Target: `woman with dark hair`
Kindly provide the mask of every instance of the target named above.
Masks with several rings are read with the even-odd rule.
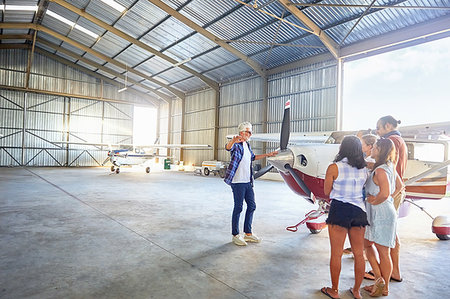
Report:
[[[382,117],[377,121],[376,128],[377,134],[381,137],[390,139],[394,144],[396,152],[394,162],[397,173],[402,180],[407,164],[407,148],[406,144],[397,128],[401,121],[396,119],[390,115]],[[398,235],[396,237],[396,244],[395,248],[391,249],[391,257],[393,264],[393,268],[391,280],[399,282],[403,281],[400,269],[400,241]],[[394,201],[394,206],[397,212],[407,193],[403,190],[393,197]],[[373,269],[365,274],[365,278],[374,280],[376,276]]]
[[[360,287],[363,279],[365,267],[365,262],[363,253],[364,245],[364,238],[365,226],[368,224],[363,197],[363,190],[364,184],[368,176],[366,165],[363,155],[361,141],[355,136],[346,136],[342,142],[339,151],[333,163],[327,169],[324,185],[324,191],[331,199],[330,211],[327,220],[331,250],[330,265],[330,271],[332,284],[332,288],[326,287],[320,289],[323,293],[332,298],[339,298],[338,290],[341,267],[341,260],[346,237],[348,234],[355,263],[354,269],[355,273],[355,282],[350,291],[355,298],[361,298],[360,291]]]
[[[366,208],[368,220],[370,225],[366,228],[365,235],[365,245],[367,257],[375,275],[376,280],[374,285],[365,287],[372,297],[379,296],[388,294],[388,288],[393,268],[390,253],[390,248],[394,248],[396,244],[396,234],[397,214],[393,202],[393,197],[403,188],[403,184],[395,169],[395,148],[394,144],[390,139],[382,138],[375,145],[372,150],[372,156],[375,160],[374,169],[367,181],[365,188],[367,196],[366,201]],[[374,245],[380,259],[380,263],[378,263],[373,247]]]

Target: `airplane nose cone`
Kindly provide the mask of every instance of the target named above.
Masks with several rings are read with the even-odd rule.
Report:
[[[288,164],[292,167],[294,163],[294,156],[291,150],[289,149],[283,149],[285,150],[280,150],[278,154],[276,156],[267,158],[268,163],[274,166],[279,171],[286,173],[289,172],[285,169],[285,165]]]

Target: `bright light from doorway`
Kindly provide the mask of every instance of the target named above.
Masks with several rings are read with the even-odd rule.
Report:
[[[135,145],[149,145],[154,144],[156,138],[157,116],[157,112],[156,108],[140,107],[135,106],[134,109],[133,132],[133,139]]]
[[[450,100],[450,37],[434,41],[354,61],[344,63],[343,112],[343,130],[375,129],[377,120],[382,116],[391,115],[402,122],[400,126],[448,121],[450,119],[448,107]]]

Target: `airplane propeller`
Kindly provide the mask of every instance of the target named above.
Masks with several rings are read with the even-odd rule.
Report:
[[[291,151],[287,147],[289,142],[290,132],[290,99],[285,103],[285,107],[280,137],[280,152],[274,157],[268,160],[269,164],[253,175],[255,179],[260,177],[272,169],[274,166],[281,171],[285,170],[285,171],[289,172],[299,186],[307,196],[310,202],[315,203],[316,198],[301,178],[295,171],[289,163],[293,156]],[[293,164],[293,159],[291,163]]]

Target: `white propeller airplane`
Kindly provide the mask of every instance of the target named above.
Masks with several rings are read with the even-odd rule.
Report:
[[[298,226],[305,223],[312,233],[319,233],[325,226],[325,222],[313,221],[328,212],[330,200],[324,193],[324,181],[327,168],[338,152],[341,140],[347,135],[355,135],[357,131],[316,132],[308,133],[290,133],[290,101],[286,101],[280,138],[273,133],[253,134],[251,139],[255,141],[272,142],[280,142],[280,150],[276,156],[268,158],[268,165],[255,174],[256,179],[275,167],[291,190],[314,204],[318,202],[319,208],[306,214],[306,218],[296,225],[286,228],[291,231],[297,231]],[[445,122],[425,125],[405,126],[399,129],[408,147],[408,160],[404,178],[407,195],[407,202],[414,204],[413,199],[440,199],[445,197],[448,182],[449,148],[450,122]],[[440,216],[434,219],[432,229],[439,239],[450,239],[450,217]],[[427,151],[429,147],[439,151],[439,156],[420,160],[416,157],[419,152]],[[400,214],[407,214],[409,205],[403,204],[400,210]]]
[[[110,169],[113,172],[119,175],[121,166],[142,165],[146,166],[145,169],[146,173],[150,173],[150,166],[146,165],[151,160],[155,158],[166,158],[167,156],[157,154],[155,149],[163,148],[167,149],[198,148],[198,149],[205,148],[213,148],[209,145],[195,144],[173,144],[165,145],[157,144],[136,146],[132,144],[120,144],[100,143],[78,142],[53,141],[52,144],[89,145],[99,147],[104,147],[102,146],[109,147],[108,156],[102,164],[103,166],[108,160],[113,164]],[[121,149],[112,149],[112,147],[117,147]]]

